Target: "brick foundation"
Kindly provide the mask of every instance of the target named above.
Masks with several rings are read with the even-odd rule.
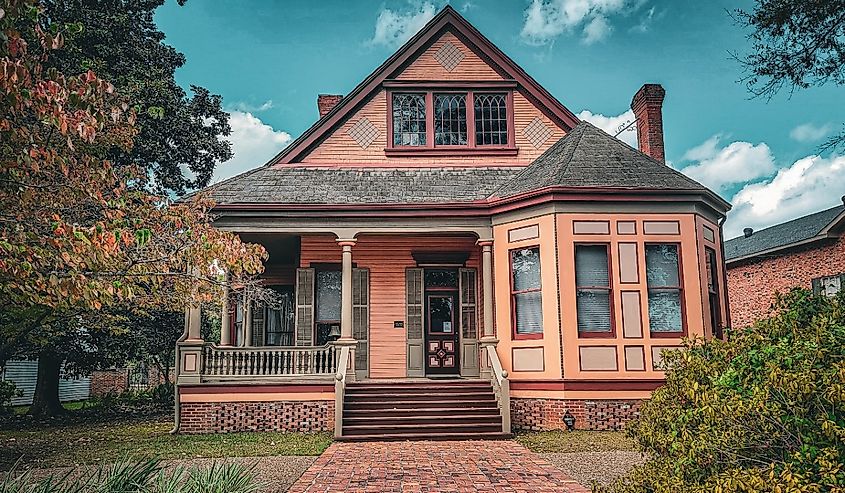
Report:
[[[334,430],[334,401],[323,400],[317,401],[245,402],[199,403],[181,403],[180,432],[188,434],[257,431],[313,432]]]
[[[526,398],[515,398],[511,397],[511,418],[513,430],[532,430],[539,431],[567,429],[562,419],[567,410],[576,418],[575,425],[577,429],[592,430],[620,430],[630,421],[639,416],[641,400],[611,400],[599,399],[593,400]]]

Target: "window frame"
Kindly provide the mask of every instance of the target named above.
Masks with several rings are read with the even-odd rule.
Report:
[[[601,339],[615,338],[617,329],[615,313],[615,307],[614,274],[612,266],[612,245],[608,242],[575,242],[573,245],[573,275],[577,264],[577,246],[605,246],[607,254],[607,262],[608,284],[607,288],[600,286],[579,286],[577,282],[577,276],[575,276],[576,330],[578,338],[603,338]],[[577,315],[577,298],[579,289],[607,289],[609,297],[609,306],[610,328],[610,332],[582,332],[578,326]]]
[[[387,146],[384,150],[387,156],[457,156],[466,155],[515,156],[518,152],[515,141],[513,92],[516,87],[515,82],[503,81],[478,82],[430,83],[420,82],[409,84],[400,81],[384,82],[387,107],[386,116]],[[406,146],[394,144],[393,110],[393,95],[404,93],[425,94],[426,142],[424,146]],[[435,120],[434,103],[436,94],[466,94],[466,105],[467,145],[435,145]],[[493,93],[504,94],[506,99],[507,145],[477,145],[475,131],[475,93]]]
[[[543,290],[542,277],[543,268],[542,267],[542,260],[540,256],[541,248],[539,243],[533,243],[527,245],[511,248],[508,251],[510,306],[511,310],[511,334],[512,340],[536,340],[544,338],[544,328],[541,324],[541,331],[537,333],[522,334],[517,332],[517,322],[516,295],[525,293],[540,292],[541,306],[541,315],[542,317],[543,299],[542,294]],[[538,257],[540,260],[540,287],[536,289],[523,290],[515,291],[513,261],[515,252],[528,249],[534,249],[535,247],[538,252]]]
[[[643,257],[645,268],[646,314],[646,318],[649,322],[649,334],[651,338],[662,338],[679,339],[687,336],[688,332],[685,293],[684,285],[682,243],[678,241],[646,241],[643,246]],[[653,289],[657,291],[662,290],[678,290],[681,309],[681,330],[674,332],[656,332],[652,331],[650,322],[648,294]],[[648,274],[647,251],[649,245],[674,245],[677,247],[678,261],[678,277],[679,287],[674,287],[663,286],[655,288],[650,287],[648,281]]]

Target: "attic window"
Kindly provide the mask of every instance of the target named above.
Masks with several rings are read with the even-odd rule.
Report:
[[[418,154],[448,156],[475,154],[492,155],[515,155],[517,151],[514,145],[513,126],[512,94],[510,90],[501,90],[494,92],[452,88],[443,83],[433,84],[426,88],[412,87],[408,90],[389,92],[388,102],[390,106],[388,113],[392,118],[391,126],[392,136],[388,139],[389,145],[385,152],[389,155],[411,155]]]

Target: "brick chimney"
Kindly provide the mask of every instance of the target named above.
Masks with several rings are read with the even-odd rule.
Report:
[[[324,116],[328,113],[343,99],[343,95],[319,94],[318,96],[317,103],[320,117]]]
[[[637,92],[633,98],[631,106],[636,119],[639,148],[642,152],[661,162],[665,162],[663,129],[662,108],[665,92],[662,86],[658,84],[644,84]]]

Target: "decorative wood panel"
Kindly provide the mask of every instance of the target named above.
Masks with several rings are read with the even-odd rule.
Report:
[[[636,243],[618,243],[619,269],[620,283],[639,283],[638,260],[638,249]]]
[[[623,291],[621,294],[623,334],[624,338],[642,338],[642,319],[641,296],[639,291]]]
[[[533,225],[512,229],[508,231],[508,242],[514,242],[537,238],[539,237],[539,225]]]
[[[609,234],[610,230],[609,221],[573,221],[573,228],[574,234]]]
[[[524,348],[512,348],[512,365],[513,371],[544,371],[545,367],[544,360],[544,347],[528,347]]]
[[[296,306],[295,319],[296,345],[312,345],[313,341],[314,325],[314,306],[315,270],[310,268],[301,268],[296,270]]]
[[[676,235],[680,234],[680,226],[678,221],[644,221],[643,226],[643,231],[645,234],[662,235]]]
[[[580,365],[581,371],[616,371],[618,368],[617,355],[617,350],[616,346],[579,346]]]
[[[625,358],[625,369],[628,371],[645,371],[645,361],[644,346],[626,346],[624,350]]]
[[[407,80],[501,80],[502,78],[495,70],[450,32],[446,32],[395,78]]]
[[[617,221],[617,233],[621,235],[629,235],[636,234],[637,231],[636,226],[636,221]]]

